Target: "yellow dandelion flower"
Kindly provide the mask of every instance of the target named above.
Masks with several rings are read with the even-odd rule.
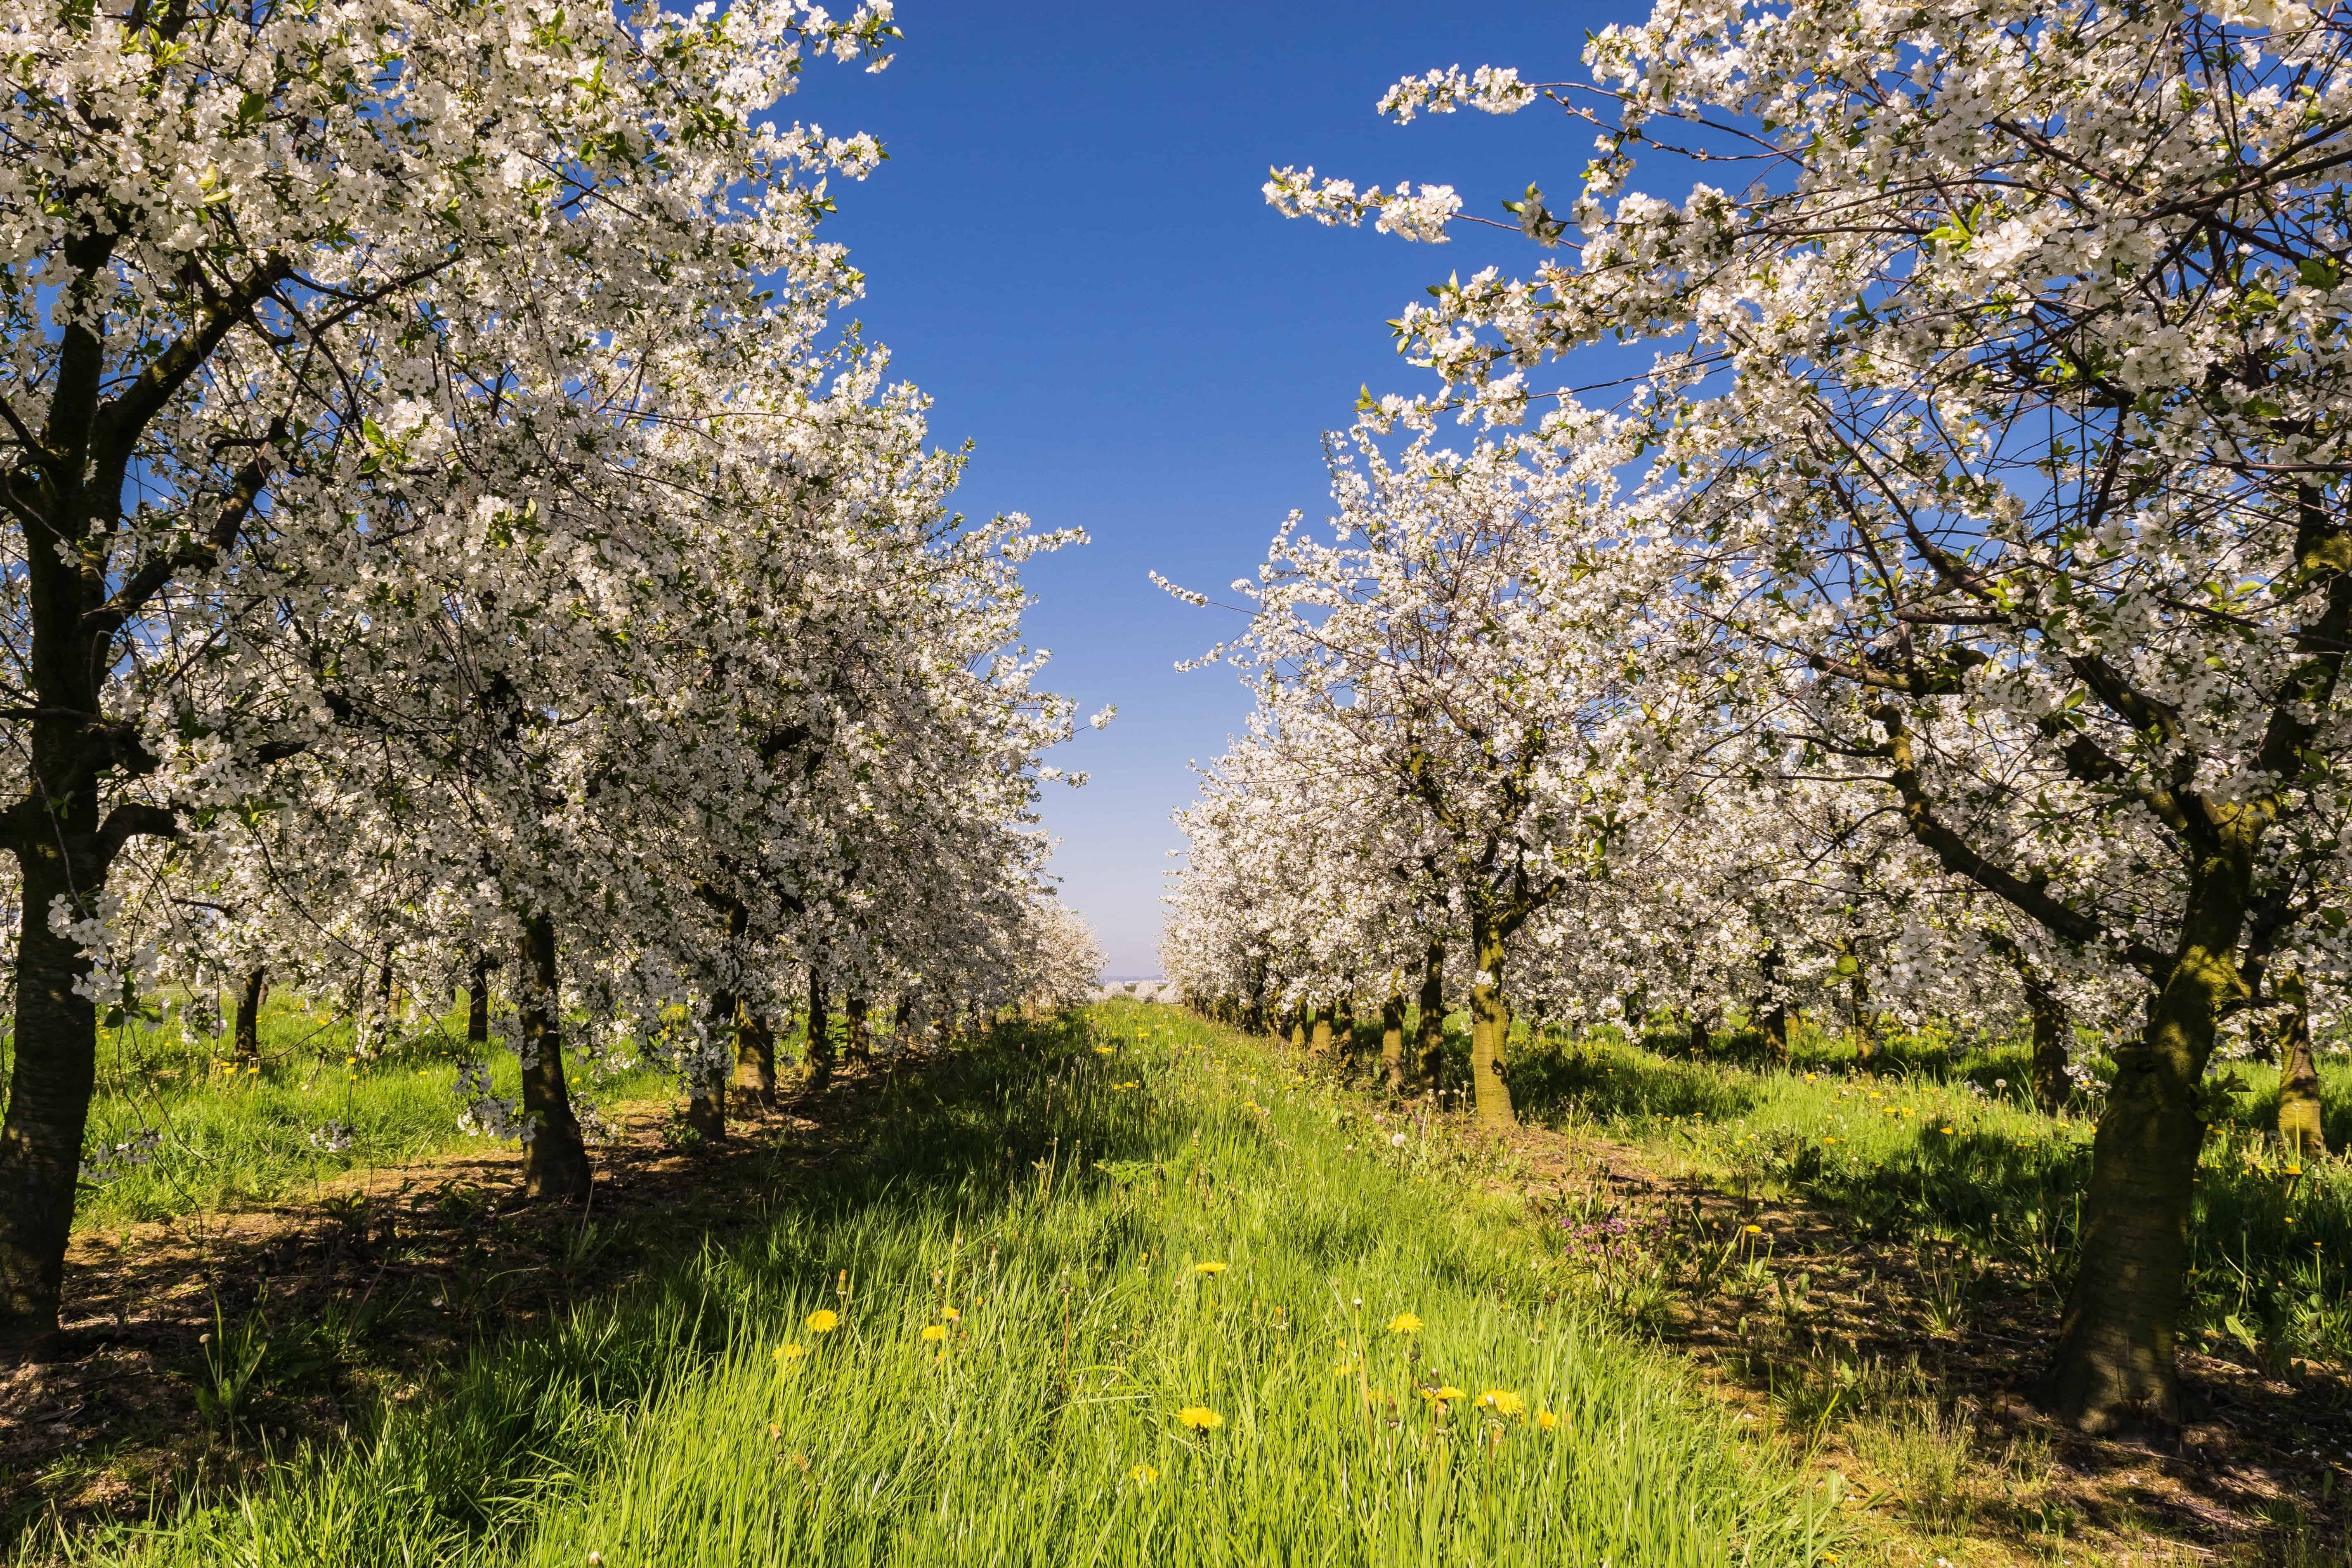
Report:
[[[1215,1411],[1205,1406],[1189,1405],[1180,1410],[1177,1418],[1186,1427],[1200,1431],[1208,1431],[1220,1428],[1223,1424],[1222,1416]]]
[[[778,1347],[773,1353],[773,1359],[780,1369],[786,1368],[804,1356],[806,1352],[804,1347],[795,1342]]]
[[[1397,1334],[1411,1334],[1419,1332],[1423,1327],[1423,1321],[1411,1312],[1402,1312],[1393,1318],[1388,1325],[1391,1331]]]
[[[927,1342],[938,1342],[944,1340],[948,1331],[943,1324],[932,1324],[924,1328],[921,1333],[922,1340]]]
[[[832,1331],[839,1326],[840,1320],[837,1314],[830,1310],[820,1309],[809,1315],[805,1321],[805,1326],[809,1331],[819,1334]]]
[[[1515,1393],[1504,1390],[1490,1388],[1483,1392],[1478,1402],[1481,1406],[1493,1409],[1498,1415],[1508,1417],[1517,1417],[1525,1415],[1524,1399]]]
[[[1940,1129],[1942,1134],[1948,1136],[1952,1136],[1956,1135],[1955,1129],[1949,1126],[1946,1126]]]
[[[941,1308],[940,1315],[946,1321],[951,1323],[960,1321],[961,1314],[959,1310],[950,1306]]]
[[[1140,1487],[1148,1486],[1157,1479],[1159,1473],[1156,1468],[1147,1464],[1138,1464],[1129,1471],[1129,1478]]]
[[[1549,1431],[1557,1426],[1559,1419],[1555,1413],[1545,1409],[1538,1415],[1537,1423],[1540,1429]]]
[[[1426,1401],[1444,1403],[1460,1400],[1467,1396],[1463,1389],[1449,1384],[1433,1387],[1423,1387],[1419,1391],[1422,1397]]]
[[[1343,1378],[1352,1375],[1357,1370],[1353,1363],[1342,1361],[1334,1365],[1332,1372],[1334,1376]]]
[[[1743,1226],[1743,1233],[1750,1235],[1757,1235],[1761,1234],[1762,1228],[1759,1224],[1749,1224]]]
[[[772,1422],[768,1425],[767,1431],[768,1436],[773,1441],[781,1436],[782,1428],[780,1424]]]
[[[1220,1261],[1205,1261],[1197,1263],[1193,1267],[1193,1271],[1198,1274],[1213,1276],[1226,1271],[1227,1264]]]

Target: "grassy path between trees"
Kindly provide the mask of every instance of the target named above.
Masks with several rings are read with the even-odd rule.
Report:
[[[147,1524],[89,1516],[68,1536],[37,1524],[17,1542],[25,1558],[166,1563],[1807,1563],[1853,1553],[1863,1536],[1822,1474],[1755,1440],[1670,1357],[1608,1327],[1570,1286],[1558,1242],[1501,1177],[1513,1158],[1371,1110],[1273,1049],[1165,1009],[1114,1005],[898,1069],[698,1155],[646,1148],[585,1217],[513,1213],[490,1183],[453,1183],[270,1243],[289,1279],[317,1252],[309,1295],[270,1294],[266,1271],[218,1269],[222,1312],[212,1342],[156,1351],[147,1431],[115,1426],[68,1466],[125,1465],[205,1393],[213,1433],[182,1446]]]

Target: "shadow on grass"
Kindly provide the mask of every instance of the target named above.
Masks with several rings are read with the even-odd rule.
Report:
[[[164,1518],[226,1501],[239,1488],[341,1469],[375,1498],[351,1531],[466,1552],[529,1530],[529,1499],[590,1468],[602,1456],[611,1421],[721,1353],[742,1317],[795,1298],[842,1264],[837,1253],[918,1212],[985,1223],[1046,1165],[1090,1186],[1113,1180],[1104,1165],[1178,1155],[1178,1133],[1091,1097],[1076,1115],[1062,1084],[1084,1048],[1075,1028],[1050,1024],[1003,1027],[986,1041],[838,1081],[831,1095],[786,1103],[789,1118],[738,1121],[728,1142],[681,1154],[649,1142],[599,1152],[595,1196],[587,1209],[527,1205],[494,1176],[362,1200],[273,1226],[220,1231],[177,1267],[202,1279],[148,1279],[156,1302],[142,1321],[78,1331],[52,1403],[76,1405],[104,1436],[84,1447],[32,1423],[0,1422],[0,1560],[61,1513],[75,1524],[124,1526],[141,1494]],[[225,1360],[211,1335],[256,1357],[223,1408]],[[1074,1144],[1083,1145],[1087,1170],[1067,1175]],[[78,1489],[101,1498],[98,1507],[73,1506]]]
[[[1752,1089],[1708,1063],[1670,1060],[1649,1053],[1628,1050],[1589,1052],[1572,1047],[1555,1051],[1524,1052],[1509,1062],[1507,1077],[1514,1105],[1528,1119],[1548,1121],[1570,1113],[1602,1121],[1692,1117],[1725,1118],[1746,1113],[1757,1101]]]

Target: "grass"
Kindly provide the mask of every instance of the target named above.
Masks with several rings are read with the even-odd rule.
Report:
[[[847,1155],[742,1196],[766,1215],[744,1243],[714,1247],[620,1295],[582,1298],[551,1323],[514,1325],[364,1422],[361,1438],[276,1454],[244,1485],[193,1490],[169,1519],[27,1545],[75,1563],[295,1564],[1118,1563],[1795,1563],[1822,1561],[1842,1540],[1833,1508],[1777,1450],[1748,1443],[1662,1353],[1635,1345],[1560,1296],[1559,1251],[1449,1144],[1401,1122],[1369,1123],[1269,1047],[1162,1008],[1115,1004],[991,1040],[888,1081]]]
[[[1801,1037],[1785,1068],[1686,1059],[1606,1031],[1519,1051],[1510,1084],[1525,1115],[1636,1146],[1661,1170],[1691,1175],[1741,1196],[1808,1198],[1834,1205],[1869,1231],[1945,1249],[1950,1271],[1998,1258],[2053,1294],[2070,1279],[2095,1117],[2095,1098],[2060,1119],[2040,1114],[2026,1099],[2024,1051],[1998,1042],[1969,1048],[1931,1039],[1905,1041],[1868,1070],[1842,1039],[1816,1032]],[[2194,1222],[2189,1329],[2204,1349],[2275,1372],[2295,1357],[2352,1364],[2352,1163],[2342,1152],[2352,1135],[2352,1065],[2333,1057],[2322,1066],[2325,1128],[2334,1154],[2305,1166],[2286,1161],[2267,1131],[2275,1117],[2277,1071],[2252,1063],[2234,1068],[2243,1089],[2229,1097],[2202,1155]]]
[[[130,1023],[104,1034],[86,1145],[99,1169],[77,1203],[76,1227],[86,1229],[278,1202],[343,1173],[409,1163],[467,1143],[454,1088],[464,1019],[418,1016],[399,1038],[362,1058],[353,1055],[351,1022],[326,1010],[273,997],[259,1020],[260,1058],[250,1070],[225,1058],[228,1040],[183,1033],[176,1024]],[[576,1103],[609,1109],[671,1095],[674,1086],[642,1064],[607,1074],[575,1058],[569,1063]],[[495,1092],[517,1093],[518,1064],[495,1036],[488,1066]],[[100,1152],[152,1133],[154,1141],[142,1160],[106,1165]],[[6,1082],[10,1048],[0,1039],[0,1087]]]

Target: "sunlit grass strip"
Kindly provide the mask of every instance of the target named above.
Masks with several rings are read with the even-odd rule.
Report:
[[[454,1085],[464,1017],[420,1022],[402,1046],[363,1059],[352,1055],[349,1021],[273,1001],[261,1018],[261,1059],[244,1066],[223,1055],[228,1040],[182,1043],[176,1030],[123,1029],[108,1042],[90,1115],[89,1147],[103,1148],[152,1129],[160,1135],[148,1159],[106,1172],[102,1182],[86,1186],[76,1207],[76,1228],[89,1228],[279,1201],[350,1171],[402,1164],[482,1142],[461,1130]],[[575,1067],[575,1091],[606,1109],[664,1098],[675,1086],[642,1066],[600,1081]],[[495,1092],[514,1094],[519,1072],[514,1058],[496,1041],[488,1062]]]

